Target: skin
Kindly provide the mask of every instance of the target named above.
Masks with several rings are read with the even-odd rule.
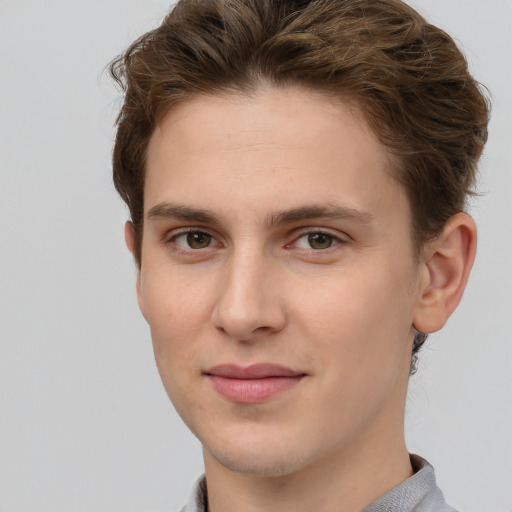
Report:
[[[156,361],[167,393],[186,424],[203,444],[211,512],[238,510],[359,511],[412,474],[404,439],[403,420],[414,327],[429,333],[440,328],[458,303],[474,257],[476,231],[470,218],[461,213],[450,221],[442,235],[415,257],[412,245],[408,197],[392,176],[391,159],[354,106],[336,103],[321,94],[291,88],[261,90],[249,97],[233,95],[196,97],[167,114],[151,138],[147,154],[144,233],[137,289],[139,305],[151,329]],[[217,392],[205,372],[214,365],[229,363],[244,367],[265,361],[285,366],[305,375],[295,386],[259,404],[236,404]],[[129,222],[125,230],[128,247],[133,250],[134,235]]]

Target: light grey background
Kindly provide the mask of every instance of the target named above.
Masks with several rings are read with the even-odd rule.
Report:
[[[119,96],[102,70],[106,63],[138,35],[155,26],[170,6],[164,0],[45,0],[0,0],[0,512],[123,511],[177,511],[202,467],[199,444],[182,425],[168,401],[155,368],[148,331],[138,311],[134,293],[134,268],[123,242],[123,224],[128,214],[111,187],[110,162],[114,117]],[[512,377],[512,343],[509,327],[512,315],[510,256],[512,252],[511,103],[511,36],[512,0],[415,0],[414,5],[457,38],[464,47],[475,75],[488,86],[494,97],[490,139],[482,165],[481,191],[486,193],[472,208],[480,229],[480,249],[464,302],[443,332],[432,337],[423,353],[419,374],[412,380],[407,413],[407,435],[410,448],[432,461],[449,502],[464,512],[512,512]]]

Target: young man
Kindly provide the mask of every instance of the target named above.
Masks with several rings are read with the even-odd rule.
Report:
[[[158,28],[139,39],[111,67],[127,94],[119,118],[114,157],[114,183],[130,209],[131,219],[126,225],[126,240],[138,266],[137,292],[140,308],[150,327],[159,372],[174,406],[204,447],[205,476],[193,490],[186,512],[275,511],[451,511],[436,485],[431,465],[406,450],[403,425],[408,378],[426,334],[441,329],[461,298],[475,254],[476,230],[473,220],[463,212],[486,136],[487,105],[452,39],[398,0],[182,0]]]

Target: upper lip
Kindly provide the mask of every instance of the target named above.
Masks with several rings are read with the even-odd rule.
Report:
[[[206,375],[217,376],[226,378],[241,379],[257,379],[273,377],[297,377],[305,375],[304,372],[297,371],[287,367],[270,363],[260,363],[247,366],[241,366],[234,364],[219,364],[208,369],[205,373]]]

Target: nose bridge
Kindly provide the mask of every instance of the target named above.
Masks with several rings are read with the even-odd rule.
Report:
[[[285,319],[284,306],[277,288],[274,272],[275,268],[271,259],[263,250],[256,248],[249,243],[238,250],[234,250],[230,258],[226,261],[218,296],[212,317],[214,325],[234,338],[247,341],[253,338],[257,331],[277,332],[284,327]]]

